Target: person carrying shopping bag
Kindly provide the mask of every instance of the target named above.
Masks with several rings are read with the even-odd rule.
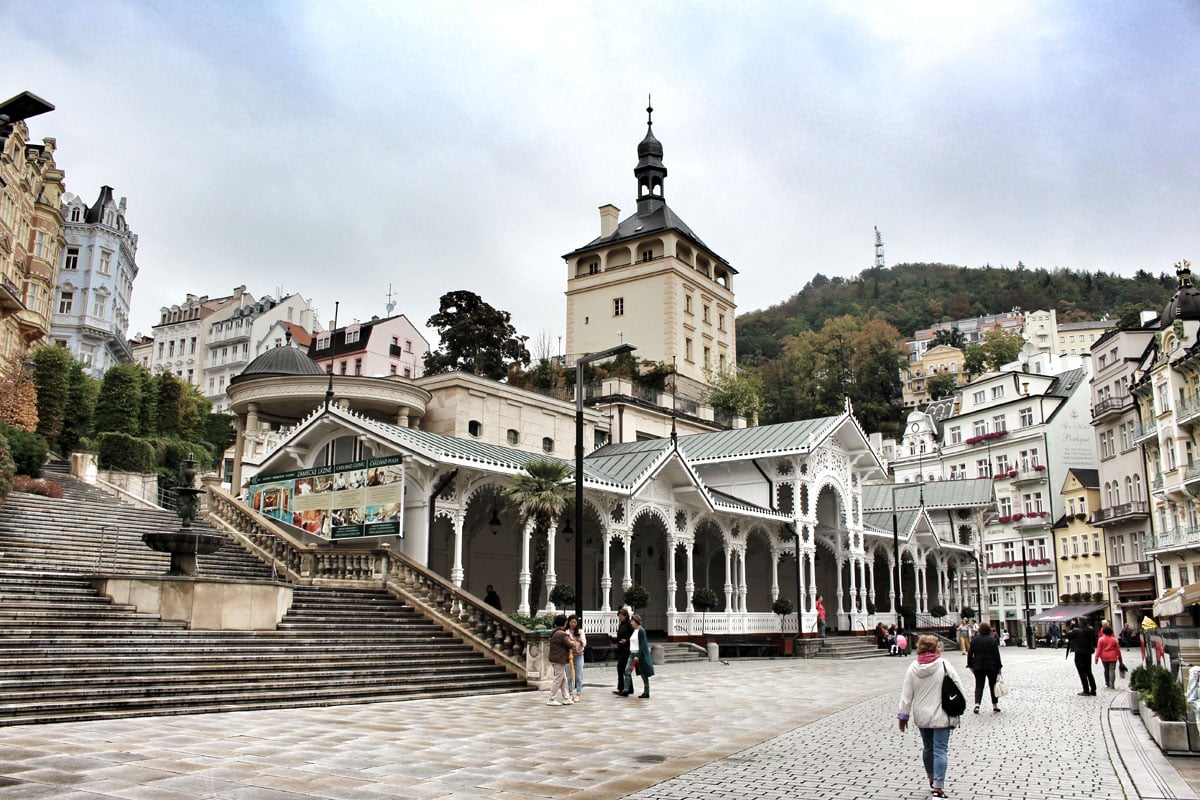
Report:
[[[1118,664],[1123,668],[1123,659],[1119,642],[1115,636],[1111,627],[1107,626],[1102,629],[1097,642],[1094,663],[1103,663],[1106,688],[1115,689],[1115,683]]]

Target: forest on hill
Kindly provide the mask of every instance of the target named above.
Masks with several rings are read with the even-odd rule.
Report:
[[[738,317],[738,355],[742,378],[757,388],[761,422],[768,424],[840,413],[847,397],[864,429],[895,435],[904,421],[900,372],[908,357],[903,345],[920,329],[942,322],[1013,311],[1056,310],[1059,323],[1108,317],[1123,327],[1136,327],[1141,309],[1162,310],[1179,285],[1174,275],[1139,272],[1132,279],[1102,272],[1018,268],[970,268],[939,264],[903,264],[888,268],[872,268],[851,279],[815,275],[796,295],[777,305]],[[1006,342],[999,339],[967,348],[968,362],[990,371],[1009,361],[1021,342]]]
[[[915,331],[942,322],[1013,310],[1056,309],[1059,323],[1119,316],[1133,307],[1162,309],[1178,287],[1176,275],[1163,273],[1156,276],[1142,270],[1130,278],[1108,273],[1061,269],[1030,269],[1019,263],[1015,269],[986,266],[978,268],[919,263],[869,269],[852,278],[832,277],[817,274],[796,294],[780,304],[741,315],[737,320],[738,358],[743,365],[761,364],[780,355],[784,338],[805,331],[819,331],[828,320],[849,314],[858,317],[877,316],[897,329],[904,339],[911,339]]]

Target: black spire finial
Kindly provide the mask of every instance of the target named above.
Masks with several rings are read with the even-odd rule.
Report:
[[[650,95],[648,95],[648,105],[646,110],[648,115],[648,126],[652,126],[652,115],[653,109]]]

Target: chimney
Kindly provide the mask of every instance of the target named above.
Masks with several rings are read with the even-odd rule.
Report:
[[[601,237],[606,237],[611,235],[616,232],[618,226],[620,209],[611,204],[607,204],[599,208],[601,223]]]

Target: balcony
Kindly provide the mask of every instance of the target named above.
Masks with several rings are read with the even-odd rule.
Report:
[[[24,309],[23,300],[23,295],[20,288],[12,279],[5,275],[0,282],[0,309],[7,311],[18,311]]]
[[[1046,480],[1046,467],[1043,465],[1031,465],[1020,470],[1014,481],[1018,484],[1038,482],[1042,482]]]
[[[1151,491],[1157,493],[1162,491],[1164,486],[1164,479],[1161,473],[1151,480]]]
[[[1149,504],[1144,501],[1134,501],[1114,506],[1102,508],[1094,512],[1091,519],[1091,525],[1104,526],[1111,525],[1122,522],[1148,518],[1149,514]]]
[[[1200,544],[1200,527],[1192,527],[1190,528],[1178,528],[1161,533],[1155,532],[1152,536],[1148,551],[1159,551],[1168,549],[1194,547]]]
[[[1119,396],[1106,398],[1095,404],[1092,408],[1092,417],[1094,422],[1110,417],[1119,415],[1132,407],[1132,396],[1128,394]]]
[[[1013,514],[1013,520],[1014,524],[1021,528],[1048,527],[1051,522],[1050,515],[1046,512],[1029,512],[1022,514]]]
[[[1153,574],[1153,561],[1139,561],[1108,566],[1108,578],[1124,578],[1141,577]]]
[[[1029,573],[1046,571],[1055,569],[1050,558],[1031,558],[1026,561],[1019,560],[995,562],[986,564],[986,570],[989,575],[1001,576],[1021,573],[1024,565],[1024,571]]]
[[[1191,423],[1200,423],[1200,397],[1193,395],[1186,395],[1178,404],[1176,411],[1176,420],[1178,424]]]
[[[1135,432],[1134,443],[1139,444],[1157,436],[1157,420],[1153,418],[1150,419],[1143,419],[1139,421]]]

